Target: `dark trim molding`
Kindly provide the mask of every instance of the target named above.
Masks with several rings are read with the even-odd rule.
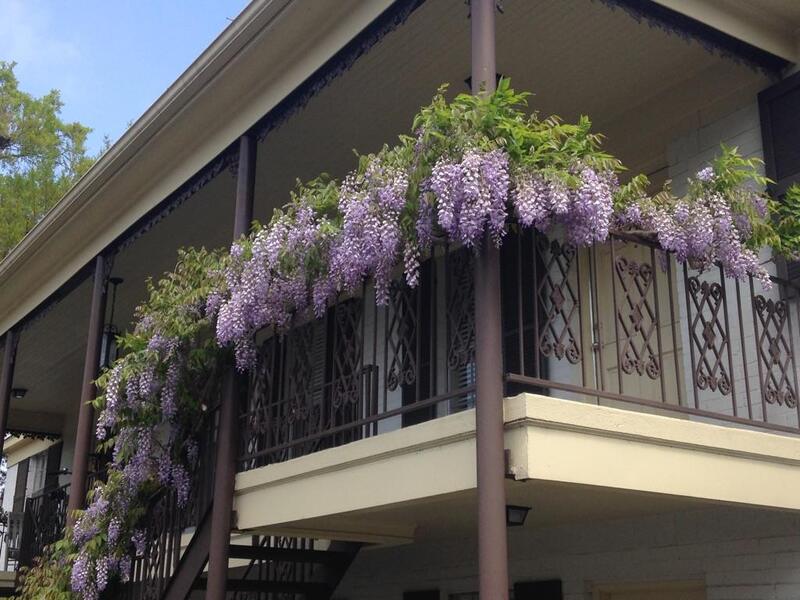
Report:
[[[396,0],[396,1],[302,83],[267,114],[254,125],[251,131],[256,134],[258,141],[264,140],[265,136],[307,105],[309,101],[334,80],[353,66],[355,62],[388,34],[404,23],[413,12],[425,2],[425,0]]]
[[[234,174],[238,160],[238,141],[228,147],[174,192],[135,222],[113,242],[107,248],[108,252],[115,254],[129,247],[151,229],[182,205],[195,194],[201,190],[223,171],[227,169]]]
[[[687,40],[696,40],[708,51],[764,72],[772,77],[780,73],[791,63],[786,60],[676,11],[659,4],[652,0],[591,0],[600,2],[614,9],[619,8],[639,22],[645,21],[651,27],[677,35]]]

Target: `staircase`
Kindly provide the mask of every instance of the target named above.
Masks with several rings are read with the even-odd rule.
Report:
[[[235,439],[235,420],[231,416],[216,418],[222,404],[218,404],[207,413],[199,433],[200,459],[194,472],[193,491],[189,506],[180,507],[174,490],[168,489],[155,497],[147,511],[144,526],[146,541],[144,554],[134,559],[130,579],[107,595],[119,600],[201,600],[207,587],[207,569],[212,539],[212,516],[216,505],[217,511],[227,511],[229,504],[221,503],[216,483],[218,478],[231,477],[229,493],[233,493],[232,474],[235,457],[216,452],[219,448],[230,450],[233,444],[217,447],[218,438]],[[230,544],[225,597],[231,600],[329,600],[360,549],[359,543],[259,535],[251,537],[251,544]],[[230,388],[224,396],[229,399],[236,397],[235,379],[229,379]],[[186,545],[185,537],[193,528],[192,538]],[[228,464],[228,469],[217,470],[218,464]],[[226,541],[224,533],[219,542]],[[236,520],[231,513],[231,524]]]
[[[276,536],[255,536],[249,545],[234,544],[230,545],[230,567],[227,588],[231,600],[329,600],[360,549],[361,544],[349,542],[323,542],[301,538],[291,538]],[[206,585],[205,574],[194,580],[191,598],[201,598]],[[247,560],[247,565],[235,565]]]

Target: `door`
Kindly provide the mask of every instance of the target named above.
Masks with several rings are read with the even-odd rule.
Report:
[[[701,582],[672,582],[657,584],[630,584],[600,585],[595,587],[593,600],[706,600],[705,585]]]

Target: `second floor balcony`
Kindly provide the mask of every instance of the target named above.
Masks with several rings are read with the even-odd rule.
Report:
[[[785,432],[798,431],[797,368],[794,350],[798,335],[799,290],[777,277],[768,291],[759,282],[727,279],[719,269],[696,270],[690,265],[679,265],[646,238],[618,234],[605,244],[581,250],[557,238],[528,232],[510,233],[501,251],[503,352],[497,363],[504,373],[506,397],[529,392],[581,402],[662,414],[684,419]],[[241,421],[240,470],[254,469],[472,408],[475,385],[475,324],[472,250],[440,247],[423,266],[419,287],[413,289],[399,279],[392,284],[387,306],[378,306],[368,285],[360,295],[339,301],[322,320],[296,323],[287,333],[264,332],[259,341],[258,366],[252,373]]]

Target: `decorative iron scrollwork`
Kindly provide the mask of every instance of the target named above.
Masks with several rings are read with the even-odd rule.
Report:
[[[544,309],[544,319],[540,329],[538,344],[540,353],[546,357],[554,357],[559,360],[565,359],[572,364],[578,364],[581,360],[579,321],[580,301],[572,281],[576,263],[577,249],[573,244],[561,243],[557,240],[551,240],[541,235],[536,237],[536,247],[543,266],[542,272],[537,283],[537,301]]]
[[[620,367],[624,373],[631,374],[646,375],[651,379],[658,379],[661,374],[661,361],[657,350],[653,345],[659,326],[658,317],[653,305],[655,273],[651,264],[638,262],[624,257],[617,257],[614,263],[614,268],[623,296],[616,309],[616,316],[620,338],[618,342]]]
[[[362,363],[362,337],[361,332],[363,313],[363,302],[359,299],[352,299],[337,305],[335,311],[335,323],[334,342],[332,356],[332,381],[333,385],[332,404],[334,409],[339,409],[343,407],[347,410],[348,405],[355,407],[361,402],[360,379]],[[343,414],[333,416],[337,419],[353,420],[351,416]]]
[[[788,304],[785,300],[774,301],[758,294],[753,300],[757,317],[756,328],[758,355],[760,365],[762,394],[766,402],[792,408],[797,407],[797,395],[795,359],[789,337],[790,333],[790,322]]]
[[[418,289],[412,289],[404,281],[393,281],[390,287],[389,302],[387,317],[386,340],[388,347],[387,390],[394,391],[401,385],[410,385],[416,382],[417,378],[418,359],[417,354],[417,340],[419,325],[419,316],[417,308],[417,299]]]
[[[448,365],[451,370],[462,369],[474,361],[475,353],[475,305],[473,272],[474,268],[474,255],[467,248],[452,252],[448,257],[447,262],[448,291],[447,298],[447,311],[448,333],[447,356]]]
[[[724,291],[720,283],[704,281],[695,276],[688,279],[687,292],[695,311],[689,327],[691,342],[697,350],[693,372],[694,384],[701,390],[719,391],[722,395],[730,395],[732,387],[730,376],[723,360],[730,342],[729,334],[722,320],[724,305]]]

